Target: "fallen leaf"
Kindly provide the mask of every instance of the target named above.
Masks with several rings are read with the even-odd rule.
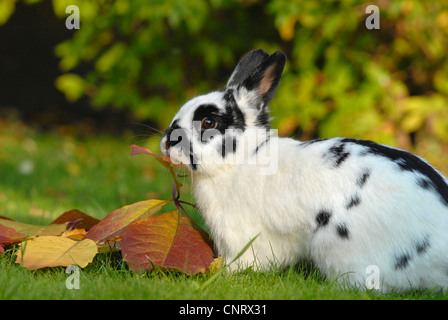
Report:
[[[120,236],[116,236],[111,238],[109,238],[106,242],[105,240],[105,244],[110,244],[114,242],[118,242],[122,240],[122,237]]]
[[[26,238],[26,234],[17,232],[14,229],[0,224],[0,245],[3,244],[10,244],[21,241]]]
[[[122,207],[122,208],[115,210],[110,213],[90,230],[85,237],[85,239],[90,239],[96,242],[103,242],[114,236],[119,236],[123,229],[136,220],[143,217],[152,215],[159,211],[165,204],[172,200],[146,200]]]
[[[106,241],[101,243],[96,244],[98,245],[98,249],[100,253],[112,252],[121,250],[121,242],[122,238],[121,236],[117,236],[115,237],[110,238]]]
[[[0,254],[4,253],[4,248],[1,244],[0,247]]]
[[[43,236],[53,235],[54,236],[62,234],[66,229],[66,224],[57,224],[45,226],[35,225],[23,223],[11,220],[4,219],[0,219],[0,225],[5,226],[14,230],[18,233],[23,233],[26,237]]]
[[[209,265],[208,270],[213,274],[221,270],[223,266],[222,265],[222,258],[220,257],[218,257],[214,259],[213,262]]]
[[[77,265],[83,268],[91,262],[98,251],[97,245],[93,240],[85,239],[81,241],[77,241],[69,238],[54,236],[41,236],[23,241],[16,253],[17,257],[15,262],[29,269],[37,269],[45,267],[67,266],[72,265]]]
[[[101,221],[88,215],[76,209],[75,209],[63,213],[63,214],[54,220],[51,224],[73,224],[73,228],[89,230],[95,225]]]
[[[69,238],[77,240],[82,240],[85,236],[87,233],[85,229],[74,229],[72,230],[66,231],[60,236],[63,237]]]
[[[188,219],[184,216],[180,216],[177,210],[138,220],[128,226],[122,235],[121,247],[123,256],[130,268],[135,272],[150,270],[155,266],[162,269],[180,271],[190,275],[200,272],[204,272],[213,260],[214,256],[211,248],[204,240],[199,232],[192,227]]]

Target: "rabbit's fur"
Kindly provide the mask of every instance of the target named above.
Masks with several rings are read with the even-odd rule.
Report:
[[[190,169],[195,199],[214,240],[218,253],[230,262],[252,238],[257,237],[251,246],[231,267],[249,267],[267,269],[273,264],[283,267],[305,260],[312,261],[323,274],[362,288],[369,287],[367,281],[384,291],[417,288],[428,289],[436,287],[448,288],[448,181],[424,160],[405,151],[368,141],[344,138],[323,139],[305,142],[278,137],[270,130],[268,104],[275,94],[286,60],[285,54],[278,52],[270,55],[262,50],[254,50],[246,55],[238,64],[225,89],[193,98],[180,109],[162,138],[161,151]]]

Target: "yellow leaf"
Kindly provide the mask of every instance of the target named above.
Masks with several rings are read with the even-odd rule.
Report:
[[[0,218],[0,224],[13,229],[17,232],[26,234],[28,238],[29,237],[40,236],[54,236],[62,234],[66,229],[66,224],[54,224],[46,226],[33,225],[19,222],[11,220],[3,219]]]
[[[72,265],[77,265],[83,268],[91,262],[98,251],[97,245],[93,240],[87,239],[80,241],[78,241],[68,238],[53,236],[43,236],[26,240],[21,243],[20,247],[16,253],[17,257],[16,262],[29,269],[37,269],[45,267],[67,266]]]
[[[222,263],[222,259],[220,255],[219,257],[215,258],[211,264],[209,265],[208,270],[213,274],[219,271],[223,268]]]

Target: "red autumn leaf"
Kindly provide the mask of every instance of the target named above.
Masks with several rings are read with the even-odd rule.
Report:
[[[3,253],[4,253],[4,248],[1,244],[0,246],[0,254]]]
[[[131,156],[133,156],[141,154],[146,154],[154,157],[167,168],[170,165],[174,165],[174,166],[178,165],[172,162],[170,157],[168,156],[161,155],[152,153],[149,149],[135,145],[131,145],[130,147],[132,151],[130,155]]]
[[[123,230],[126,227],[134,221],[145,216],[149,216],[154,214],[160,210],[165,204],[172,200],[145,200],[147,201],[142,201],[125,206],[110,213],[102,220],[99,223],[92,227],[85,237],[85,239],[90,239],[96,242],[102,242],[119,235]]]
[[[88,215],[78,210],[74,209],[63,213],[63,214],[54,220],[51,224],[67,224],[72,227],[69,229],[82,229],[89,230],[95,225],[101,221]]]
[[[162,269],[180,271],[190,275],[205,271],[214,259],[212,249],[202,237],[201,233],[192,226],[187,218],[179,215],[178,210],[165,213],[136,221],[127,227],[122,236],[121,246],[123,257],[132,270],[136,272],[153,269],[154,265]]]
[[[10,244],[21,241],[22,240],[26,238],[26,234],[20,233],[15,231],[15,229],[0,224],[0,245],[5,244]]]

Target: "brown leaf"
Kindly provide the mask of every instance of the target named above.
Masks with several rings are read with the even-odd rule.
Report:
[[[189,221],[185,216],[180,216],[177,210],[165,213],[136,221],[127,227],[122,236],[121,247],[123,256],[130,267],[135,272],[147,270],[151,270],[154,265],[162,269],[180,271],[190,275],[200,272],[204,272],[213,260],[213,253],[211,248],[203,239],[200,233],[191,226]]]
[[[160,210],[165,204],[172,200],[147,200],[145,201],[140,201],[113,211],[110,213],[90,230],[85,237],[85,239],[90,239],[96,242],[103,242],[114,236],[119,236],[123,229],[136,220],[144,216],[149,216],[154,214]]]
[[[73,228],[88,230],[101,221],[88,215],[76,209],[75,209],[63,213],[63,214],[54,220],[51,224],[73,224]]]
[[[45,267],[50,267],[76,265],[84,267],[93,260],[98,251],[96,243],[89,239],[78,241],[68,238],[53,236],[41,236],[23,241],[16,253],[17,257],[15,262],[29,269],[37,269]]]
[[[51,224],[61,224],[65,223],[72,227],[71,229],[84,229],[89,230],[101,220],[99,220],[94,218],[83,212],[76,209],[72,209],[74,210],[67,211],[62,214],[54,220]]]

